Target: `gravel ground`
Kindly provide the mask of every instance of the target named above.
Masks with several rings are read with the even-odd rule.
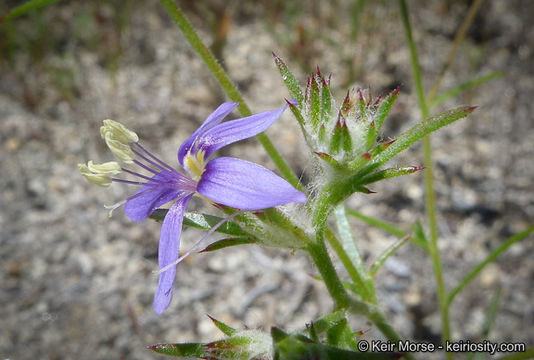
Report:
[[[133,189],[115,185],[106,190],[91,185],[78,174],[75,164],[91,159],[99,162],[112,160],[97,132],[103,118],[115,118],[136,131],[150,150],[173,163],[179,146],[224,98],[196,55],[154,0],[124,9],[129,24],[117,30],[109,19],[117,19],[118,9],[104,3],[95,8],[74,2],[59,3],[37,17],[20,19],[22,25],[45,23],[45,30],[58,37],[57,42],[11,52],[0,62],[0,144],[2,151],[0,186],[0,359],[140,359],[159,358],[144,348],[156,342],[208,341],[220,336],[205,315],[209,314],[232,325],[267,329],[274,324],[294,331],[332,308],[323,285],[308,276],[315,271],[304,254],[250,246],[190,257],[179,269],[174,299],[169,310],[159,317],[152,310],[159,224],[149,221],[134,223],[117,210],[111,220],[103,206],[125,198]],[[529,0],[485,3],[442,86],[446,89],[475,76],[502,69],[504,76],[443,104],[439,111],[466,103],[480,106],[474,114],[433,136],[440,241],[446,284],[450,288],[508,237],[534,223],[533,174],[534,138],[533,119],[534,29],[529,23],[534,6]],[[400,83],[404,87],[383,132],[393,137],[419,121],[407,49],[397,7],[380,3],[367,7],[357,43],[351,44],[348,12],[336,13],[330,6],[313,2],[291,16],[294,7],[263,2],[259,5],[233,3],[225,10],[215,1],[188,5],[187,10],[204,38],[211,39],[209,13],[218,12],[217,33],[228,31],[224,50],[224,64],[255,112],[279,107],[287,94],[274,66],[270,51],[280,53],[304,83],[306,69],[319,64],[323,73],[333,72],[334,92],[339,100],[348,87],[371,86],[373,94],[383,94]],[[490,300],[497,289],[501,290],[500,310],[488,338],[495,342],[512,341],[534,346],[534,286],[533,237],[516,244],[494,262],[455,300],[451,314],[453,339],[478,339]],[[409,243],[390,259],[376,277],[379,296],[395,327],[409,339],[439,341],[440,328],[431,263],[423,251]],[[466,9],[466,1],[417,1],[410,4],[427,89],[438,74]],[[354,195],[347,207],[408,227],[424,215],[423,175],[418,174],[377,184],[374,195]],[[309,159],[295,120],[287,113],[267,132],[298,173],[306,172]],[[353,218],[354,230],[367,263],[393,242],[394,238]],[[218,153],[236,156],[274,168],[257,141],[248,140]],[[397,164],[422,164],[418,144],[397,159]],[[183,248],[191,245],[202,233],[188,228],[183,233]],[[195,201],[190,209],[214,213],[215,209]],[[369,330],[365,320],[356,318],[353,329]],[[322,38],[312,44],[308,35],[319,32]],[[378,331],[372,328],[364,336],[379,337]],[[346,60],[352,61],[353,74],[349,73]],[[102,34],[88,39],[87,31]]]

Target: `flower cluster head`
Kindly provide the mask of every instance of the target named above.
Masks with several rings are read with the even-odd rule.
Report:
[[[349,170],[354,170],[375,154],[387,147],[388,143],[377,143],[378,136],[386,116],[397,97],[400,87],[396,89],[383,99],[379,97],[373,100],[367,89],[348,90],[344,99],[340,106],[337,106],[330,89],[330,76],[325,78],[317,67],[317,72],[311,74],[308,78],[302,101],[295,103],[288,103],[300,124],[307,141],[312,151],[329,165],[337,169],[345,168]]]
[[[140,221],[148,217],[159,207],[172,201],[174,202],[163,220],[159,242],[158,261],[161,272],[154,301],[154,308],[157,313],[163,312],[169,305],[172,298],[173,286],[179,254],[181,228],[187,204],[193,195],[198,195],[214,203],[242,210],[258,210],[293,202],[304,203],[308,200],[303,193],[295,189],[286,181],[262,166],[240,159],[228,157],[209,159],[215,151],[227,145],[256,135],[264,131],[279,118],[287,106],[274,110],[231,121],[222,122],[236,107],[239,103],[222,103],[178,149],[178,159],[186,174],[181,173],[149,152],[140,144],[137,134],[116,121],[105,120],[100,132],[108,147],[119,161],[125,164],[136,165],[149,174],[148,176],[124,167],[117,162],[78,164],[79,170],[90,182],[102,186],[109,186],[113,181],[141,186],[139,190],[128,198],[112,206],[112,210],[123,204],[126,215],[133,221]],[[119,172],[135,176],[137,180],[131,180],[116,178]]]
[[[300,125],[308,146],[312,150],[315,175],[311,177],[310,192],[317,193],[328,184],[338,188],[343,181],[346,186],[344,190],[347,194],[356,192],[373,193],[365,185],[387,178],[414,173],[424,168],[415,166],[391,168],[380,170],[382,165],[434,127],[438,128],[445,125],[448,120],[456,116],[464,116],[473,109],[468,108],[458,109],[440,118],[430,126],[413,129],[399,138],[403,140],[393,145],[395,141],[382,141],[380,137],[381,128],[400,90],[400,86],[384,97],[372,98],[368,90],[348,90],[341,105],[337,105],[330,88],[330,76],[325,77],[317,66],[317,71],[309,76],[305,88],[301,89],[297,81],[284,62],[277,56],[273,54],[282,78],[295,102],[287,102],[290,108]]]

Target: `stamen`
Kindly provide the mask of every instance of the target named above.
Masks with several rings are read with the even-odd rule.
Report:
[[[123,200],[119,202],[109,206],[108,205],[104,205],[104,208],[109,209],[109,216],[111,219],[113,211],[117,208],[121,206],[127,202],[127,200]]]
[[[125,168],[121,168],[121,170],[132,175],[154,182],[162,184],[165,184],[166,182],[160,180],[154,179],[144,175],[138,173],[127,169]]]
[[[176,170],[152,154],[141,145],[137,142],[134,143],[134,144],[147,154],[150,157],[163,166],[171,171],[176,172]],[[143,156],[139,154],[140,156],[144,158]],[[152,163],[150,160],[146,160],[148,161]]]
[[[159,185],[157,184],[146,182],[142,182],[127,180],[116,178],[111,178],[112,181],[135,185],[146,185],[155,187]]]
[[[206,240],[221,226],[226,222],[241,214],[247,210],[240,210],[223,219],[210,229],[210,231],[206,234],[183,255],[179,257],[176,261],[170,264],[159,270],[152,271],[155,274],[160,274],[166,271],[172,267],[177,265],[183,260],[191,254]]]
[[[132,152],[141,158],[146,161],[151,165],[160,170],[158,171],[157,171],[143,164],[139,161],[134,159],[133,162],[137,164],[147,170],[154,173],[155,174],[157,174],[163,171],[169,171],[168,168],[165,168],[152,161],[143,155],[139,152],[133,149],[132,148]],[[173,168],[171,171],[176,172]]]

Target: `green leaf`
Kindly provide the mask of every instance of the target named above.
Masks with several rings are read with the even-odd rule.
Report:
[[[290,96],[298,101],[301,107],[304,97],[298,82],[294,76],[283,61],[274,52],[273,55],[274,59],[277,67],[285,84],[288,89]]]
[[[225,334],[225,335],[230,336],[234,335],[237,331],[237,330],[222,322],[207,314],[207,315],[209,318],[219,330]]]
[[[376,113],[374,120],[377,134],[380,132],[385,119],[389,113],[393,104],[397,98],[401,87],[399,86],[393,91],[389,94],[381,101]]]
[[[375,218],[364,215],[354,210],[347,210],[348,214],[357,218],[367,223],[372,226],[379,228],[385,231],[398,237],[403,237],[407,235],[407,233],[401,229],[390,224]]]
[[[367,151],[370,151],[376,144],[377,134],[376,126],[374,121],[373,120],[369,126],[366,137],[366,147]]]
[[[347,349],[357,350],[357,341],[354,340],[355,336],[350,328],[346,319],[342,319],[340,322],[328,329],[327,334],[327,341],[328,345],[342,348]]]
[[[499,309],[501,294],[501,290],[502,289],[498,288],[493,295],[487,312],[482,331],[481,339],[484,340],[488,339],[490,331],[495,321],[496,316]]]
[[[316,155],[335,169],[340,170],[344,168],[339,164],[339,162],[338,161],[334,159],[331,155],[321,152],[315,152]],[[321,127],[321,129],[324,129],[324,127]]]
[[[361,286],[365,286],[364,282],[367,277],[367,273],[364,266],[355,240],[352,234],[350,229],[350,225],[346,216],[345,208],[344,204],[341,204],[336,207],[334,211],[336,222],[337,229],[340,237],[343,249],[350,259],[358,273],[359,277],[362,281]]]
[[[378,171],[363,177],[360,181],[360,185],[365,185],[386,179],[395,177],[405,175],[411,174],[424,169],[424,167],[411,166],[407,167],[403,167],[391,168]]]
[[[317,335],[319,335],[325,332],[332,327],[344,320],[346,320],[346,316],[344,311],[336,311],[331,313],[330,313],[311,323]]]
[[[325,123],[330,119],[331,113],[331,108],[332,102],[331,98],[332,96],[330,91],[330,87],[326,80],[325,79],[321,77],[322,84],[321,95],[321,118],[324,124]]]
[[[254,244],[256,241],[250,237],[239,237],[235,238],[228,238],[220,240],[217,241],[207,246],[207,247],[200,251],[201,252],[209,252],[219,250],[228,247],[241,245],[248,244]]]
[[[419,246],[424,250],[428,252],[428,240],[425,234],[424,230],[420,221],[416,221],[416,222],[412,227],[415,236],[413,236],[409,239],[416,245]]]
[[[157,353],[163,354],[176,357],[185,357],[202,358],[208,355],[205,351],[204,344],[200,343],[181,343],[177,344],[158,344],[150,346],[147,348]]]
[[[489,334],[490,330],[493,325],[495,321],[496,316],[499,309],[501,292],[501,288],[498,288],[493,295],[491,299],[489,307],[487,311],[482,330],[479,342],[482,343],[488,339]],[[480,352],[471,353],[471,358],[475,360],[482,360],[487,359],[487,354]]]
[[[409,234],[398,240],[379,255],[377,259],[372,265],[369,271],[369,276],[374,277],[376,273],[387,259],[405,244],[410,238],[412,234]]]
[[[26,14],[32,10],[37,9],[56,2],[60,0],[30,0],[23,4],[16,7],[12,9],[6,14],[0,17],[0,23],[6,22],[14,19]]]
[[[300,110],[299,111],[299,107],[289,101],[286,100],[287,104],[288,104],[290,109],[298,122],[299,123],[304,134],[306,135],[304,124],[305,122]]]
[[[186,226],[192,227],[204,230],[208,230],[224,219],[219,217],[205,214],[191,213],[187,212],[184,216],[183,224]],[[242,230],[238,224],[232,221],[227,221],[216,230],[216,232],[231,235],[242,237],[249,235],[246,232]],[[162,222],[169,209],[156,209],[149,217],[154,220]]]
[[[453,290],[449,293],[448,300],[449,305],[458,293],[478,275],[487,265],[493,261],[513,244],[522,240],[528,237],[534,230],[534,226],[531,226],[524,231],[514,235],[508,239],[496,249],[483,261],[479,264],[465,277],[461,281],[459,285]]]
[[[436,96],[435,98],[431,99],[430,108],[432,108],[438,105],[446,100],[463,92],[464,91],[505,75],[505,72],[497,71],[465,82],[459,85]]]
[[[364,353],[351,351],[317,343],[308,338],[300,334],[288,334],[278,329],[273,328],[271,332],[274,342],[274,360],[299,360],[310,359],[333,360],[386,360],[399,359],[402,354],[396,353]]]
[[[343,141],[344,133],[343,128],[346,127],[345,121],[341,114],[340,114],[338,119],[333,130],[333,133],[331,139],[330,137],[329,152],[332,154],[338,154],[341,149]]]
[[[317,131],[319,129],[321,117],[321,100],[319,92],[319,87],[316,80],[315,75],[310,78],[310,115],[313,129]]]
[[[411,145],[425,136],[455,121],[465,117],[474,111],[477,107],[464,106],[441,114],[423,121],[401,135],[390,145],[375,157],[356,174],[351,179],[352,182],[357,182],[364,176],[370,173],[391,159],[399,153],[407,148]]]

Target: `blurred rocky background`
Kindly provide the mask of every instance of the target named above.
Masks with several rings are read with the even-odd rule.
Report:
[[[111,219],[103,206],[124,199],[134,188],[117,184],[108,189],[97,188],[79,175],[75,164],[92,159],[99,162],[113,159],[97,132],[103,118],[114,118],[136,131],[149,149],[174,165],[178,147],[226,97],[157,1],[101,0],[88,2],[62,1],[0,26],[0,359],[142,359],[161,358],[144,348],[156,342],[208,341],[220,337],[206,313],[235,326],[267,329],[274,324],[293,331],[332,309],[324,286],[309,275],[315,273],[304,254],[247,246],[192,256],[178,268],[175,299],[162,317],[155,314],[151,306],[157,279],[155,275],[159,224],[148,220],[134,224],[119,209]],[[533,223],[534,129],[534,28],[531,24],[534,3],[528,0],[484,1],[450,71],[445,76],[442,89],[448,89],[468,79],[501,70],[504,76],[447,101],[435,113],[464,104],[479,105],[476,113],[433,135],[441,249],[447,286],[451,288],[504,240]],[[348,88],[370,87],[373,95],[383,95],[399,85],[404,86],[383,131],[392,138],[420,121],[412,79],[410,61],[396,1],[224,1],[183,1],[179,2],[237,84],[255,112],[281,106],[288,94],[273,63],[271,51],[278,53],[305,84],[306,74],[318,65],[323,73],[332,73],[333,90],[339,102]],[[501,289],[499,310],[489,340],[534,343],[534,289],[533,237],[514,245],[485,270],[455,300],[451,311],[453,339],[479,339],[492,296]],[[397,330],[409,339],[439,341],[440,327],[431,263],[422,250],[409,243],[388,261],[377,277],[380,299]],[[441,69],[471,2],[466,0],[408,1],[426,86],[428,90]],[[396,224],[406,230],[424,215],[423,175],[419,173],[375,185],[376,195],[353,195],[347,207]],[[305,181],[309,157],[295,120],[288,113],[266,132]],[[354,232],[368,264],[396,239],[351,217]],[[235,144],[222,152],[275,168],[255,139]],[[422,165],[419,144],[403,154],[397,164]],[[362,330],[368,339],[380,337],[378,330],[356,317],[352,328]],[[203,233],[186,228],[183,235],[184,249],[194,243]],[[0,15],[22,2],[9,0],[0,2]],[[193,210],[215,213],[216,209],[194,202]]]

